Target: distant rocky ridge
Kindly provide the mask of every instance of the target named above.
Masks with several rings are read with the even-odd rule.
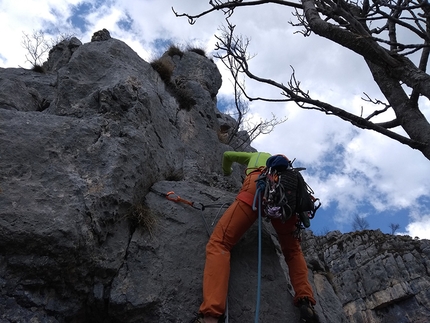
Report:
[[[313,273],[313,280],[319,293],[320,305],[330,311],[343,311],[346,317],[345,322],[381,323],[398,322],[429,322],[430,300],[430,241],[414,239],[408,236],[397,236],[385,234],[378,230],[374,231],[366,230],[345,234],[335,231],[329,233],[325,236],[315,236],[309,231],[305,236],[302,246],[310,269]]]
[[[43,64],[44,73],[18,68],[0,68],[0,322],[189,322],[201,301],[201,281],[208,235],[227,204],[232,202],[242,180],[242,169],[236,164],[232,177],[221,176],[221,156],[224,151],[234,149],[223,140],[236,121],[217,110],[217,94],[222,82],[217,66],[203,54],[191,51],[167,52],[156,62],[146,63],[126,44],[111,37],[106,29],[94,34],[91,42],[84,44],[75,38],[61,42],[51,50],[48,61]],[[309,267],[309,276],[315,290],[321,322],[427,322],[430,315],[430,241],[382,234],[379,230],[342,234],[335,231],[321,237],[307,231],[302,244]],[[298,311],[293,306],[285,265],[279,257],[279,248],[270,226],[263,225],[263,271],[259,321],[276,323],[298,321]],[[231,281],[229,295],[229,322],[254,322],[257,288],[257,228],[253,227],[233,250]],[[160,195],[171,191],[191,202],[193,206],[168,200]],[[168,68],[168,78],[161,73],[158,64]]]

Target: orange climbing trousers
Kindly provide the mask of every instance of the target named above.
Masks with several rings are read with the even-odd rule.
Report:
[[[258,218],[258,211],[253,211],[252,208],[253,197],[256,191],[256,181],[260,173],[257,171],[248,175],[245,179],[240,192],[233,203],[225,212],[218,222],[212,234],[206,247],[206,261],[204,270],[203,285],[203,301],[200,307],[199,312],[203,314],[218,317],[225,313],[227,295],[230,270],[230,252],[233,247]],[[315,303],[312,288],[308,280],[308,272],[306,263],[298,240],[294,237],[295,225],[297,221],[297,217],[293,216],[284,223],[277,219],[270,221],[277,233],[278,237],[285,260],[289,268],[290,279],[295,292],[294,303],[296,304],[300,298],[307,297],[313,305]]]

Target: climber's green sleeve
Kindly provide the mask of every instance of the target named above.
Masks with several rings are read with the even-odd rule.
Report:
[[[269,153],[261,152],[247,152],[225,151],[223,157],[222,168],[225,175],[230,175],[232,171],[232,166],[233,162],[236,162],[246,166],[250,169],[247,174],[253,170],[251,169],[255,169],[265,165],[267,160],[271,156]]]

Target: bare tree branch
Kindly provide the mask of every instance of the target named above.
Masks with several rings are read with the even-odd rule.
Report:
[[[248,93],[242,83],[235,82],[242,95],[249,101],[280,102],[295,102],[299,108],[317,110],[329,115],[334,115],[360,128],[373,130],[399,142],[421,151],[430,160],[430,125],[424,114],[420,110],[419,97],[430,99],[430,75],[426,73],[430,52],[430,4],[425,0],[334,0],[303,0],[299,3],[286,1],[246,1],[218,0],[210,2],[211,9],[195,15],[174,13],[179,17],[187,17],[190,23],[194,23],[196,19],[220,9],[224,14],[227,25],[217,37],[217,55],[223,62],[228,61],[228,68],[233,71],[234,78],[250,79],[280,90],[279,97],[267,97],[252,93]],[[286,83],[257,75],[250,69],[248,62],[251,58],[246,51],[250,41],[234,34],[235,26],[230,23],[229,18],[233,15],[235,10],[245,6],[255,6],[265,4],[276,4],[290,7],[297,22],[289,22],[293,26],[302,28],[296,32],[308,36],[313,33],[332,41],[361,56],[367,64],[375,82],[385,98],[386,102],[367,97],[362,100],[372,104],[385,106],[381,109],[376,109],[367,116],[357,115],[348,111],[348,107],[343,108],[331,103],[314,100],[309,90],[301,88],[300,82],[296,77],[294,70]],[[419,64],[415,65],[409,57],[413,53],[421,53]],[[388,120],[375,123],[371,121],[377,116],[384,117]]]
[[[222,10],[228,19],[233,13],[235,8],[237,7],[254,6],[271,3],[283,5],[298,8],[303,8],[300,4],[294,2],[278,0],[264,0],[252,1],[232,0],[224,1],[210,0],[209,3],[212,7],[212,8],[205,11],[196,15],[191,15],[186,13],[178,14],[173,7],[171,8],[174,13],[177,17],[186,17],[191,25],[195,23],[197,19],[216,11]]]
[[[26,62],[29,62],[34,67],[37,65],[42,65],[42,59],[45,55],[51,48],[43,32],[44,31],[32,31],[34,32],[30,35],[23,32],[23,39],[21,44],[27,51],[26,58]]]
[[[245,84],[240,82],[239,77],[241,70],[236,61],[233,57],[227,56],[222,59],[223,64],[228,68],[233,78],[234,95],[235,101],[236,120],[237,122],[235,126],[229,134],[228,143],[231,144],[235,141],[234,148],[238,149],[246,145],[250,146],[251,142],[261,134],[267,134],[273,131],[274,127],[286,121],[286,118],[279,120],[272,114],[272,119],[268,120],[261,120],[256,124],[252,123],[246,116],[249,111],[248,104],[241,98],[245,94],[246,96],[245,88]],[[239,135],[239,131],[245,131],[248,135],[244,137]],[[245,51],[241,54],[246,55]],[[250,57],[246,58],[250,60]]]
[[[365,230],[369,228],[369,223],[363,216],[355,215],[353,219],[353,221],[352,226],[354,231],[360,231]]]
[[[389,226],[391,230],[391,234],[394,235],[397,230],[399,229],[400,225],[398,224],[391,223]]]

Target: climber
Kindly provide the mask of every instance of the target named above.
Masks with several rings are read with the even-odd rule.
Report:
[[[227,209],[216,225],[206,247],[206,260],[203,279],[203,301],[199,309],[198,316],[191,322],[198,323],[213,323],[222,322],[225,311],[230,271],[230,251],[242,236],[251,226],[258,217],[258,211],[254,211],[252,207],[256,188],[256,181],[265,165],[267,160],[272,155],[264,152],[244,152],[226,151],[223,156],[222,167],[225,176],[232,174],[232,163],[236,162],[247,166],[245,179],[241,189],[232,205]],[[306,263],[301,249],[299,240],[294,236],[298,216],[293,215],[283,224],[280,219],[272,219],[271,223],[276,231],[289,271],[291,282],[295,292],[294,305],[300,308],[301,322],[319,322],[318,318],[313,307],[316,303],[311,286],[308,280],[308,272]]]

